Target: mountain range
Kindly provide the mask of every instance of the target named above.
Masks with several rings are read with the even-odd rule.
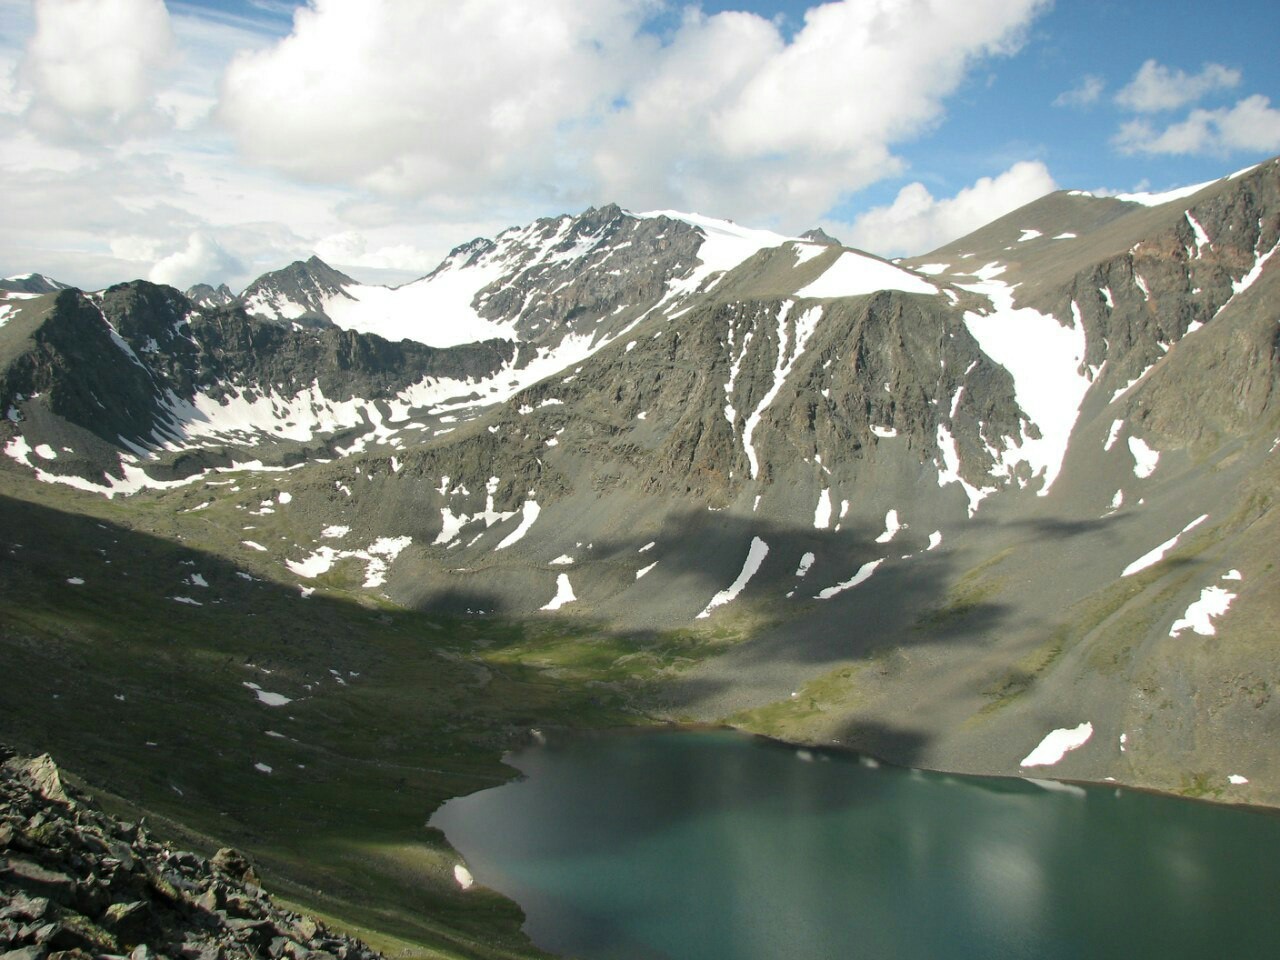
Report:
[[[806,744],[838,745],[904,764],[976,773],[1105,781],[1254,804],[1280,804],[1280,717],[1275,495],[1280,459],[1280,160],[1160,196],[1053,193],[927,255],[892,262],[845,247],[819,231],[795,238],[675,211],[635,214],[612,205],[540,221],[458,246],[424,278],[394,289],[361,284],[314,257],[259,277],[240,294],[205,284],[184,292],[139,280],[88,293],[33,275],[0,284],[0,493],[6,515],[2,643],[31,684],[9,736],[25,749],[60,751],[129,801],[260,853],[281,876],[311,883],[276,821],[247,808],[220,822],[230,799],[203,780],[194,743],[147,747],[142,715],[83,739],[83,713],[33,719],[51,697],[149,698],[145,721],[162,730],[194,700],[243,719],[245,748],[219,735],[219,754],[244,777],[279,750],[390,764],[403,752],[426,797],[476,789],[505,745],[537,723],[720,722]],[[434,732],[430,768],[355,690],[374,677],[396,720]],[[450,932],[397,929],[408,942],[436,942],[477,921],[429,867]],[[261,712],[320,699],[323,687],[327,713],[261,740]],[[149,765],[154,750],[166,751],[166,774]],[[92,669],[71,682],[67,662]]]

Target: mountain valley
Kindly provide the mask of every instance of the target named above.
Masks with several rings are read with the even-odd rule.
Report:
[[[87,293],[34,274],[0,283],[0,644],[12,675],[2,738],[31,753],[49,752],[132,814],[143,812],[199,846],[245,848],[284,895],[338,920],[381,950],[445,956],[535,956],[513,904],[456,881],[457,855],[425,820],[442,801],[513,776],[501,753],[546,729],[720,723],[802,744],[846,748],[896,764],[960,772],[1097,781],[1246,804],[1280,806],[1276,543],[1280,532],[1280,160],[1162,196],[1053,193],[927,255],[890,263],[816,233],[794,238],[674,211],[634,214],[612,205],[541,221],[458,246],[431,274],[397,289],[363,285],[314,257],[262,276],[240,294],[206,284],[185,292],[138,280]]]

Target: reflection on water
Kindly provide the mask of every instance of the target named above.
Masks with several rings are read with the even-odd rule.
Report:
[[[511,758],[525,779],[445,804],[432,820],[464,854],[476,880],[513,898],[526,910],[529,935],[544,948],[596,960],[658,958],[707,960],[985,958],[1076,958],[1270,957],[1280,941],[1280,913],[1271,908],[1280,879],[1280,821],[1243,812],[1111,789],[1061,791],[1027,781],[945,776],[863,765],[848,757],[809,753],[729,733],[660,733],[574,738],[531,748]]]

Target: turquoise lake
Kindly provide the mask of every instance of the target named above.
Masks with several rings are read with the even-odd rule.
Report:
[[[526,930],[539,947],[588,960],[769,960],[1035,958],[1039,960],[1280,957],[1280,818],[1127,790],[936,774],[868,764],[848,755],[809,752],[729,732],[665,732],[567,737],[511,756],[523,779],[446,803],[431,820],[462,853],[477,881],[515,899],[527,912]]]

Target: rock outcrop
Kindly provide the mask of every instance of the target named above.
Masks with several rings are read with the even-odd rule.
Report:
[[[0,767],[0,955],[7,960],[80,960],[123,957],[140,960],[162,957],[189,960],[319,960],[325,956],[348,960],[372,960],[379,955],[357,940],[328,930],[318,920],[279,908],[263,890],[253,866],[239,852],[225,847],[209,858],[156,841],[143,825],[118,821],[96,809],[90,800],[67,786],[48,754],[32,759],[9,756]]]

